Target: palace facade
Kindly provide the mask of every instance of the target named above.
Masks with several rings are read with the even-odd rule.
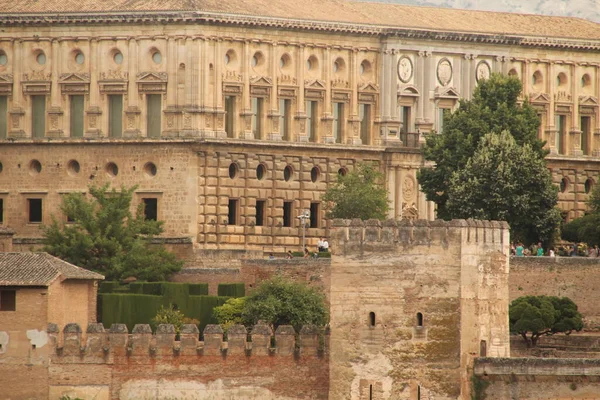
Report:
[[[60,217],[60,199],[66,193],[87,191],[89,184],[138,185],[135,204],[144,203],[146,217],[165,221],[165,238],[190,238],[197,247],[282,249],[299,245],[302,232],[298,215],[309,209],[309,241],[329,233],[320,197],[329,185],[361,161],[376,162],[385,175],[391,202],[390,218],[435,219],[435,209],[419,190],[415,172],[424,165],[419,149],[426,133],[443,131],[443,111],[455,109],[460,98],[469,98],[479,81],[495,71],[518,76],[542,121],[539,136],[548,142],[550,167],[560,191],[560,206],[568,219],[584,214],[586,198],[600,175],[600,121],[598,110],[600,83],[600,25],[582,19],[431,8],[336,0],[310,1],[297,5],[284,0],[209,2],[179,0],[94,2],[88,1],[0,1],[0,223],[15,229],[22,243],[33,243],[40,235],[40,225]]]

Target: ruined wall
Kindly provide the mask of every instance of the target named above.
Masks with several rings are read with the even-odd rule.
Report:
[[[600,398],[600,360],[582,359],[551,359],[529,358],[481,358],[475,360],[475,366],[474,373],[481,388],[476,398],[490,400],[567,400],[584,399],[588,400]]]
[[[37,372],[47,386],[32,389],[27,380],[19,381],[12,368],[25,371],[27,358],[12,356],[14,349],[9,345],[5,354],[0,354],[0,399],[45,398],[56,400],[65,395],[84,398],[154,400],[170,398],[225,400],[233,398],[249,398],[258,400],[327,399],[329,380],[327,337],[319,339],[319,331],[310,327],[305,327],[297,334],[291,326],[280,326],[274,334],[267,325],[256,325],[250,333],[251,342],[247,341],[248,331],[242,326],[235,326],[228,331],[228,341],[223,341],[223,332],[218,325],[208,325],[203,333],[204,341],[199,341],[199,333],[195,325],[186,325],[177,341],[173,325],[160,325],[154,335],[149,325],[136,325],[132,333],[128,333],[125,325],[113,325],[107,333],[101,324],[89,324],[87,332],[83,334],[78,324],[68,324],[60,334],[56,325],[50,324],[48,328],[48,343],[43,348],[47,355],[44,363]],[[272,336],[276,344],[272,347]]]
[[[491,222],[459,221],[446,222],[408,221],[365,222],[335,220],[332,228],[331,307],[331,371],[330,398],[335,399],[396,399],[415,399],[417,395],[448,399],[468,399],[468,372],[483,340],[488,344],[487,350],[501,356],[509,354],[508,328],[507,281],[508,230],[505,224]]]
[[[600,284],[600,258],[574,257],[511,257],[509,284],[511,301],[519,297],[527,295],[550,295],[571,298],[578,306],[579,311],[583,314],[587,330],[597,330],[600,326],[600,295],[598,291]]]

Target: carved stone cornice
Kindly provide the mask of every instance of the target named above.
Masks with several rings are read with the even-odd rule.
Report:
[[[124,71],[116,70],[109,70],[105,72],[100,72],[99,77],[99,81],[126,81],[128,80],[129,76],[128,72]]]
[[[23,73],[22,77],[22,81],[24,82],[33,81],[50,81],[52,77],[52,73],[47,73],[43,71],[35,71],[33,70],[27,73]]]
[[[290,75],[282,75],[277,77],[277,81],[278,85],[298,86],[297,85],[297,78]]]
[[[167,88],[168,74],[165,72],[154,72],[141,72],[136,75],[136,82],[138,86],[138,91],[141,93],[162,93],[166,92]]]
[[[0,74],[0,95],[10,95],[12,94],[13,82],[13,74]]]
[[[59,79],[59,83],[61,90],[62,94],[84,94],[89,93],[89,89],[90,77],[89,73],[64,73],[60,75]]]

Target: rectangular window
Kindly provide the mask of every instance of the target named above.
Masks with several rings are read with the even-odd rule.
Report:
[[[401,106],[400,109],[400,117],[402,125],[401,129],[401,133],[408,133],[412,132],[411,119],[411,107],[405,106]],[[443,118],[442,116],[442,120],[443,122]]]
[[[306,101],[306,109],[307,117],[306,126],[308,138],[310,142],[317,142],[317,130],[318,108],[318,101]]]
[[[228,138],[234,138],[234,125],[235,111],[236,97],[232,96],[226,96],[225,99],[225,129]]]
[[[123,125],[122,127],[123,109],[123,95],[108,95],[109,108],[108,112],[109,124],[109,137],[113,137],[117,138],[122,137]]]
[[[228,224],[231,225],[238,225],[238,218],[239,200],[237,199],[229,199],[228,206]]]
[[[335,143],[343,143],[343,137],[344,131],[343,133],[344,121],[344,103],[333,103],[333,134]]]
[[[45,129],[46,107],[46,96],[42,95],[31,96],[32,104],[32,137],[37,138],[43,138],[45,135]]]
[[[0,198],[0,224],[3,224],[4,222],[3,215],[4,217],[4,199]]]
[[[144,206],[144,210],[143,208],[144,215],[144,219],[147,220],[157,221],[158,219],[158,199],[156,198],[144,198],[142,199]]]
[[[447,112],[447,109],[443,108],[439,108],[438,111],[438,134],[442,134],[443,132],[444,124],[444,120],[445,112]]]
[[[161,136],[161,132],[162,102],[162,96],[159,94],[148,94],[147,97],[147,136],[149,137],[156,138]]]
[[[559,154],[566,154],[565,148],[566,144],[565,136],[566,126],[566,115],[556,115],[556,121],[555,119],[556,127],[556,148]]]
[[[42,199],[38,198],[33,199],[28,199],[28,223],[42,223]]]
[[[16,290],[0,290],[0,311],[16,311]]]
[[[360,133],[360,136],[362,143],[367,145],[370,144],[369,137],[369,132],[371,116],[371,106],[368,104],[359,104]]]
[[[0,96],[0,139],[3,139],[7,137],[8,123],[8,105],[7,96]]]
[[[310,228],[319,228],[320,226],[320,220],[319,215],[320,203],[316,202],[312,202],[310,205]]]
[[[283,205],[283,226],[286,227],[292,227],[292,223],[293,217],[292,218],[293,202],[291,201],[285,201]]]
[[[69,96],[70,100],[70,137],[83,137],[84,131],[84,95],[73,95]]]
[[[588,115],[580,118],[581,141],[581,148],[584,155],[591,155],[590,149],[591,135],[590,137],[591,123],[591,119]]]
[[[280,99],[279,104],[280,120],[280,124],[279,126],[282,139],[287,141],[291,140],[290,127],[291,100],[287,99]]]
[[[264,200],[257,200],[256,203],[256,226],[264,226],[265,224],[265,217],[266,201]]]
[[[262,139],[262,127],[263,105],[263,98],[252,97],[252,129],[253,135],[255,139]]]

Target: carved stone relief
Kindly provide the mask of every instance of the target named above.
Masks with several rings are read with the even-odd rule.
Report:
[[[480,81],[489,79],[489,78],[491,74],[491,68],[487,61],[483,60],[478,63],[476,69],[476,80],[479,84]]]
[[[443,86],[447,86],[451,82],[453,75],[453,70],[451,62],[446,58],[444,58],[439,61],[437,68],[437,77],[439,84]]]
[[[408,83],[411,79],[413,75],[413,64],[410,58],[406,56],[403,56],[399,59],[397,67],[399,80],[404,83]]]
[[[415,184],[415,183],[412,177],[408,176],[406,176],[403,181],[402,192],[403,198],[405,201],[409,201],[413,199]]]

